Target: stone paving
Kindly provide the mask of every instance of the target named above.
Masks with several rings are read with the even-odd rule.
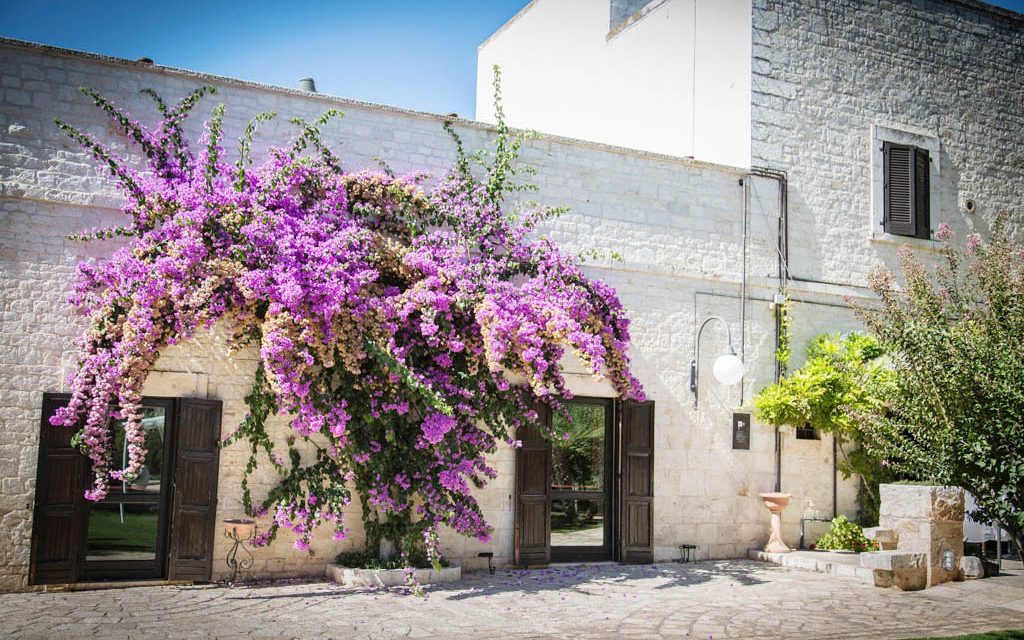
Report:
[[[208,638],[445,638],[747,638],[906,638],[1024,627],[1024,571],[1018,569],[996,578],[951,584],[912,594],[878,589],[853,580],[744,560],[687,564],[559,566],[544,570],[468,574],[461,582],[429,589],[425,598],[402,595],[396,590],[347,590],[328,583],[300,583],[230,588],[219,586],[174,587],[166,586],[94,591],[8,594],[0,596],[0,638]]]

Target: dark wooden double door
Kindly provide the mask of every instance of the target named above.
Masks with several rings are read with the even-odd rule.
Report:
[[[30,580],[33,584],[72,583],[82,581],[152,579],[207,581],[211,576],[215,527],[216,492],[222,407],[220,401],[199,399],[144,398],[143,420],[148,453],[140,474],[130,482],[112,482],[107,497],[97,502],[86,501],[83,495],[92,478],[87,459],[71,441],[77,429],[51,426],[47,420],[69,399],[65,394],[44,394],[43,400],[31,553]],[[122,424],[114,422],[113,468],[122,468],[128,459]]]
[[[614,560],[633,563],[653,562],[652,528],[654,429],[654,405],[593,398],[579,398],[566,403],[571,422],[541,407],[537,423],[524,426],[517,435],[523,445],[517,450],[514,561],[517,566],[543,565],[550,562]],[[551,440],[544,435],[554,425],[557,431],[567,433],[568,438]]]

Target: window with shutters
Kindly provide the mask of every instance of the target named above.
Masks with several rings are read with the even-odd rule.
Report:
[[[900,130],[876,125],[872,129],[872,235],[873,239],[905,242],[912,239],[933,243],[933,231],[941,221],[938,200],[939,141],[937,137],[926,134]]]
[[[931,237],[930,216],[930,179],[929,154],[927,150],[908,145],[903,145],[885,142],[883,146],[884,202],[883,226],[885,233],[895,235],[927,239]]]

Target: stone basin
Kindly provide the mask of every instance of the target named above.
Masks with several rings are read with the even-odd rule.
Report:
[[[793,494],[773,492],[767,492],[758,494],[763,501],[766,508],[773,512],[780,512],[787,507]]]

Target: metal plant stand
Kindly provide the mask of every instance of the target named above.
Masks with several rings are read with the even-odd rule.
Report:
[[[680,556],[676,562],[681,564],[684,563],[688,563],[696,561],[695,557],[698,546],[693,544],[679,544]]]
[[[246,548],[245,543],[252,541],[256,534],[255,522],[251,520],[236,519],[238,520],[224,520],[224,537],[234,541],[228,553],[226,559],[227,566],[232,569],[232,574],[228,584],[235,585],[239,571],[245,571],[251,569],[254,565],[254,555]]]
[[[496,569],[493,564],[493,552],[478,552],[478,557],[482,558],[486,558],[488,563],[488,570],[490,575],[495,575]]]

